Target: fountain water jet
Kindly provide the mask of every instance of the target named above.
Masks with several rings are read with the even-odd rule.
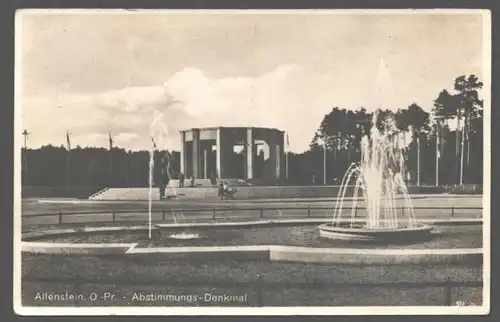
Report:
[[[361,159],[359,164],[351,164],[343,177],[331,223],[319,226],[321,236],[333,239],[365,240],[390,242],[400,238],[406,240],[418,239],[430,236],[431,228],[420,224],[416,221],[415,215],[403,175],[405,171],[402,143],[403,135],[396,127],[393,119],[385,120],[382,132],[377,128],[378,114],[377,110],[373,116],[371,128],[369,134],[364,134],[361,140]],[[344,217],[343,206],[348,185],[355,179],[352,209]],[[363,200],[366,206],[367,216],[362,223],[356,218],[359,194],[361,188]],[[396,205],[396,201],[402,194],[404,205],[399,213]]]
[[[149,176],[148,181],[149,185],[148,208],[148,214],[149,238],[151,238],[152,222],[152,196],[153,182],[154,160],[154,144],[152,144],[150,148],[149,155],[150,153],[149,168]]]
[[[190,239],[197,239],[202,237],[201,235],[197,233],[193,233],[185,231],[177,233],[174,233],[169,235],[168,237],[174,239],[181,239],[185,240]],[[176,211],[172,212],[172,217],[175,225],[178,225],[180,221],[184,220],[184,214],[181,212],[174,212]]]

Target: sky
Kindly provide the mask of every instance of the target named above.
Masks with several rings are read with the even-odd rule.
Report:
[[[483,18],[479,12],[452,14],[363,14],[359,11],[342,14],[336,11],[309,13],[289,12],[285,14],[255,12],[249,13],[112,11],[104,13],[72,11],[26,11],[16,17],[16,71],[19,81],[16,103],[22,110],[22,129],[30,132],[28,146],[34,148],[47,144],[60,145],[66,143],[66,130],[70,133],[71,145],[108,147],[109,132],[113,135],[114,145],[130,150],[148,150],[153,131],[151,124],[161,122],[165,148],[180,150],[180,130],[196,127],[219,126],[248,126],[276,128],[288,132],[291,152],[301,152],[307,149],[324,116],[335,106],[354,110],[362,106],[370,110],[380,107],[392,109],[404,108],[415,102],[427,111],[431,110],[433,101],[442,89],[452,90],[456,76],[474,74],[483,79]]]

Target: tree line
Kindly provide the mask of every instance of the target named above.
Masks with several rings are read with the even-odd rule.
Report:
[[[431,113],[425,111],[416,102],[396,111],[380,110],[376,126],[380,127],[389,119],[393,119],[399,131],[407,133],[410,138],[405,154],[410,183],[424,185],[442,185],[476,183],[482,183],[483,151],[483,102],[478,94],[483,85],[475,75],[457,77],[454,82],[453,91],[443,90],[437,95]],[[148,151],[130,151],[112,146],[110,137],[110,148],[78,147],[71,149],[68,136],[68,147],[47,145],[37,149],[23,148],[23,185],[40,186],[142,187],[148,185],[150,155]],[[326,184],[339,184],[349,164],[360,160],[360,145],[361,137],[370,131],[373,114],[362,108],[355,111],[334,107],[323,119],[318,129],[314,134],[309,149],[301,154],[288,153],[288,184],[323,184],[326,177]],[[177,179],[180,170],[180,153],[173,150],[171,162],[172,176]]]
[[[456,77],[452,93],[444,89],[437,95],[430,114],[415,103],[396,111],[380,110],[376,126],[380,128],[388,119],[392,119],[399,131],[404,132],[411,138],[405,151],[407,169],[411,184],[430,185],[448,185],[473,183],[482,184],[483,172],[483,102],[479,97],[479,91],[484,84],[474,75]],[[298,182],[310,182],[315,178],[316,182],[332,184],[339,183],[350,164],[360,160],[360,138],[371,130],[373,113],[368,113],[364,107],[354,111],[334,107],[323,119],[311,142],[309,150],[304,153],[289,155],[289,171],[291,180]]]
[[[77,187],[146,187],[149,183],[149,166],[150,156],[149,151],[128,151],[122,148],[112,147],[110,149],[91,147],[82,148],[78,146],[68,151],[68,147],[47,145],[37,149],[23,149],[23,184],[32,186]],[[170,162],[173,177],[178,178],[180,166],[180,153],[172,150]],[[155,157],[155,164],[160,164],[160,153],[156,150]],[[158,167],[154,168],[154,176],[158,177]]]

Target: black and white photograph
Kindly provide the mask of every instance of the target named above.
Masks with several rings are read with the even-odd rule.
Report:
[[[488,10],[457,9],[413,10],[141,10],[104,9],[25,9],[15,12],[14,310],[21,315],[271,315],[489,314],[490,307],[490,178],[491,18]]]

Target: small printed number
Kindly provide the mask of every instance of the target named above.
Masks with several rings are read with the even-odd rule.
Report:
[[[467,303],[464,301],[456,301],[456,306],[475,306],[476,304],[472,302]]]

